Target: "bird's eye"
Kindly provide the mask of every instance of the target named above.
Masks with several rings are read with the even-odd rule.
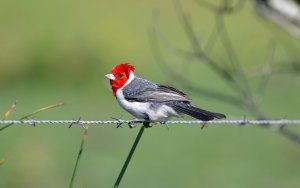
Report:
[[[121,73],[117,75],[118,78],[122,78],[123,77],[123,73],[122,75]]]

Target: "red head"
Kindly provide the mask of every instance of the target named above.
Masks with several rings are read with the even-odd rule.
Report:
[[[135,67],[129,64],[129,63],[126,63],[117,65],[115,67],[114,66],[110,74],[104,75],[110,80],[110,84],[112,88],[114,96],[116,95],[117,90],[123,86],[127,81],[129,78],[130,73],[135,70]]]

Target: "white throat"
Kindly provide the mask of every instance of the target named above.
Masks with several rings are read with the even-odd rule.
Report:
[[[126,83],[119,89],[118,90],[118,91],[121,90],[127,85],[133,81],[135,77],[132,71],[131,71],[128,79]]]

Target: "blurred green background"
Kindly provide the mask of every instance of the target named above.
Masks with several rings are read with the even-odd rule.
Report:
[[[136,1],[132,0],[122,1],[112,0],[108,1],[29,0],[25,1],[11,0],[0,0],[0,114],[4,114],[14,101],[18,99],[18,104],[10,119],[16,119],[39,108],[60,102],[67,102],[65,106],[39,114],[35,119],[71,119],[80,117],[84,120],[110,120],[114,118],[130,119],[130,115],[119,107],[104,76],[116,64],[127,61],[136,66],[136,74],[160,83],[170,84],[182,89],[174,80],[171,84],[167,73],[162,71],[151,50],[149,33],[154,26],[153,11],[160,11],[159,23],[163,34],[176,45],[186,49],[190,47],[175,10],[173,1]],[[231,187],[273,187],[298,187],[300,183],[300,149],[298,145],[270,130],[254,127],[236,127],[214,126],[201,130],[201,125],[176,125],[169,128],[158,126],[146,130],[126,173],[120,187]],[[8,159],[0,167],[0,187],[68,187],[77,155],[83,130],[80,126],[74,126],[70,129],[65,125],[38,125],[37,127],[14,125],[0,133],[0,158],[7,153]],[[127,155],[138,129],[121,128],[117,129],[115,125],[90,126],[86,144],[75,183],[75,187],[112,187]],[[246,72],[251,73],[254,67],[260,67],[266,60],[271,37],[275,34],[281,45],[275,58],[284,61],[299,61],[299,43],[275,26],[261,19],[255,12],[251,1],[248,1],[239,13],[226,16],[226,22],[233,44]],[[300,76],[293,74],[277,74],[272,76],[263,95],[258,97],[260,109],[271,118],[287,117],[293,119],[299,119]],[[202,41],[206,41],[214,26],[214,15],[191,0],[182,1],[182,7],[189,15],[194,28]],[[186,76],[201,86],[208,86],[220,92],[229,93],[231,92],[224,82],[204,65],[199,63],[193,63],[193,69]],[[218,101],[201,97],[201,94],[187,92],[197,106],[224,113],[230,118],[252,117],[247,112]],[[217,59],[226,59],[224,50],[219,44],[212,54]],[[165,53],[164,56],[168,61],[177,60],[173,53]],[[257,82],[254,78],[250,85],[256,86]],[[300,133],[299,128],[290,126],[293,130]]]

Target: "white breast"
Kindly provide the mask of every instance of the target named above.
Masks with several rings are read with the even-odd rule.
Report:
[[[121,107],[133,115],[138,118],[142,118],[143,119],[147,118],[147,110],[148,112],[151,104],[150,103],[132,102],[127,101],[124,96],[122,90],[125,86],[132,82],[132,81],[134,78],[135,77],[133,73],[131,72],[128,80],[121,88],[117,90],[116,94],[116,98],[119,103]]]
[[[148,118],[152,121],[167,121],[170,116],[175,116],[180,117],[180,116],[175,110],[168,106],[163,104],[160,107],[159,105],[155,107],[151,106],[152,103],[148,102],[131,102],[126,100],[123,94],[122,89],[131,82],[134,78],[134,75],[131,71],[131,73],[128,80],[124,86],[118,90],[116,94],[116,98],[122,108],[123,108],[137,118],[141,119],[145,119]]]
[[[134,102],[130,102],[125,99],[123,94],[122,90],[119,89],[116,94],[117,101],[118,101],[122,108],[123,108],[129,112],[133,115],[138,118],[142,118],[143,119],[147,118],[147,111],[148,113],[151,105],[150,103]]]

